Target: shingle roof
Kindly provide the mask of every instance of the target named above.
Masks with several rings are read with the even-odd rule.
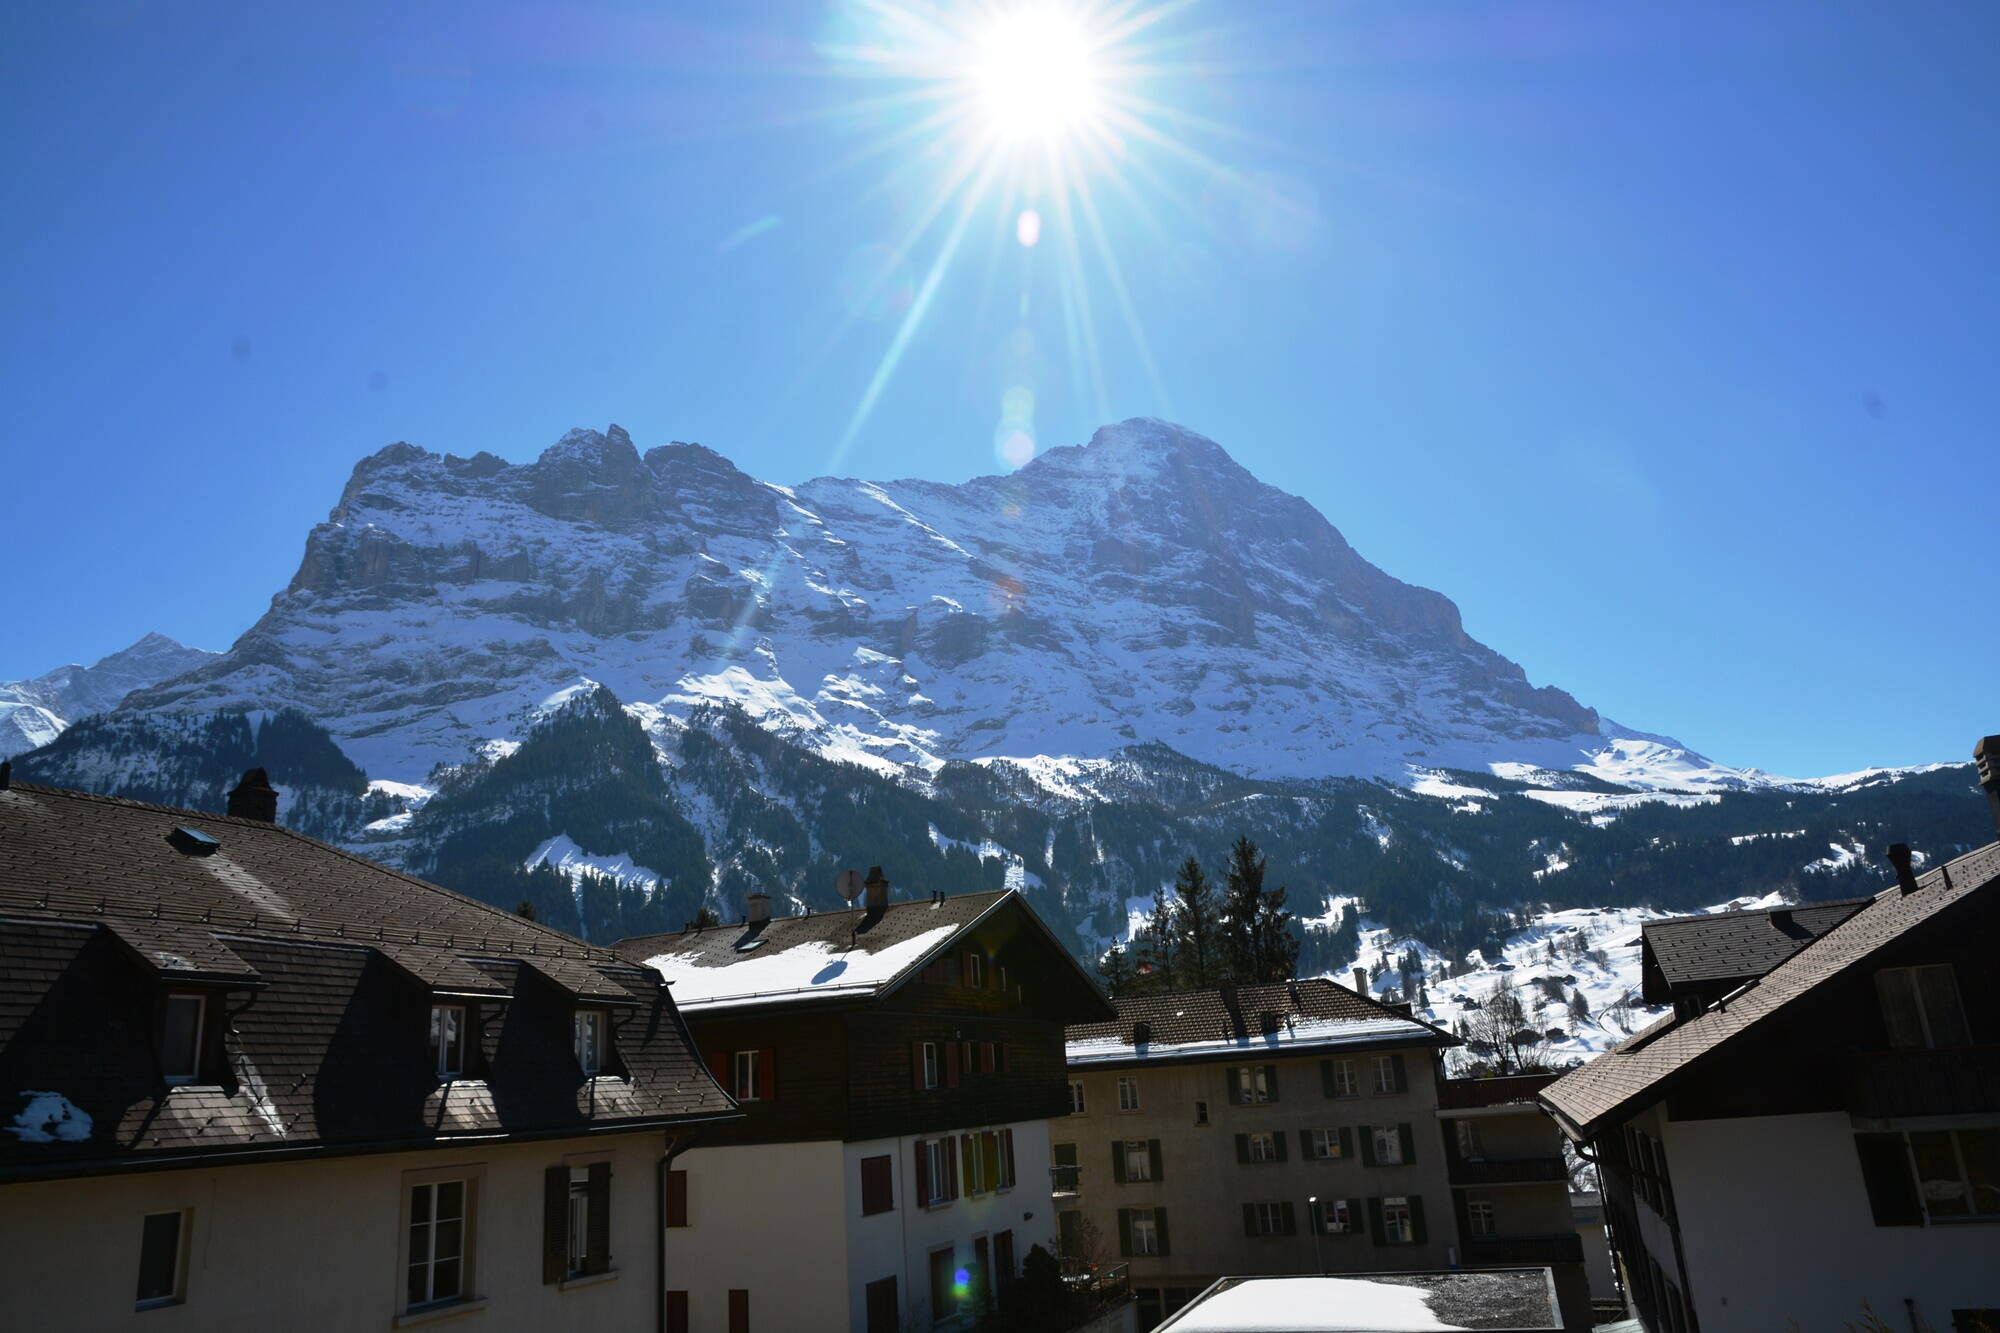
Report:
[[[1307,978],[1292,982],[1134,995],[1116,999],[1117,1018],[1110,1022],[1073,1025],[1066,1029],[1068,1060],[1073,1065],[1213,1058],[1256,1052],[1279,1054],[1302,1049],[1459,1044],[1458,1038],[1327,978]]]
[[[452,1134],[541,1135],[654,1125],[735,1113],[696,1055],[671,999],[651,974],[604,950],[272,824],[17,783],[0,791],[0,1130],[0,1176],[113,1169],[155,1159],[233,1152],[343,1151],[432,1141]],[[210,991],[227,1015],[219,1086],[165,1086],[152,1037],[162,983]],[[437,995],[490,996],[472,1046],[486,1078],[438,1083],[427,1048],[428,1007]],[[578,999],[610,1006],[618,1074],[584,1078],[569,1050],[569,1012]],[[178,824],[219,841],[211,855],[194,855],[167,839]],[[69,1118],[48,1132],[47,1108],[59,1104]]]
[[[1717,1006],[1683,1022],[1661,1021],[1556,1081],[1540,1097],[1578,1140],[1588,1140],[1630,1108],[1661,1097],[1666,1081],[1684,1075],[1706,1057],[1864,960],[1909,930],[1959,906],[2000,879],[2000,844],[1995,842],[1920,877],[1917,892],[1905,894],[1895,887],[1875,896],[1864,907]]]
[[[1652,968],[1647,968],[1646,1003],[1669,1003],[1673,992],[1689,986],[1712,986],[1762,976],[1811,941],[1864,908],[1872,900],[1864,897],[1793,906],[1733,911],[1654,921],[1642,925],[1644,961],[1656,967],[1669,992],[1661,995],[1652,983]]]

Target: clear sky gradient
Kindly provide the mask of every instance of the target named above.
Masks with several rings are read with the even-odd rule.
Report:
[[[895,45],[879,14],[845,4],[250,4],[85,0],[11,6],[0,20],[0,363],[5,419],[0,680],[102,655],[151,630],[224,648],[285,583],[356,459],[391,441],[528,460],[571,426],[622,423],[640,446],[699,440],[759,477],[791,483],[820,473],[957,480],[1007,467],[995,444],[1008,388],[1030,388],[1039,447],[1079,442],[1107,419],[1164,415],[1213,437],[1264,480],[1307,497],[1375,564],[1457,600],[1471,633],[1626,725],[1672,734],[1720,760],[1798,774],[1966,757],[1977,734],[1998,730],[2000,493],[2000,5],[1968,3],[1277,3],[1129,7],[1134,32],[1099,53],[1102,96],[1131,118],[1101,152],[1075,155],[1067,192],[1027,176],[976,195],[939,189],[979,154],[964,133],[925,126],[939,80],[869,59]],[[1020,211],[1042,217],[1035,246],[1021,245]]]

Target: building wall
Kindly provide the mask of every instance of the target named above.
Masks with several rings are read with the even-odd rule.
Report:
[[[687,1292],[691,1333],[721,1333],[727,1329],[728,1293],[734,1288],[749,1292],[750,1328],[764,1331],[837,1327],[828,1315],[844,1307],[849,1265],[842,1143],[824,1141],[696,1148],[675,1158],[674,1169],[687,1172],[687,1227],[669,1227],[664,1248],[668,1290]]]
[[[1583,1245],[1583,1263],[1588,1282],[1589,1294],[1593,1301],[1609,1301],[1621,1299],[1612,1268],[1601,1196],[1593,1192],[1572,1195],[1572,1205],[1576,1229]]]
[[[487,1330],[626,1330],[652,1326],[655,1300],[655,1189],[663,1138],[655,1133],[264,1165],[243,1165],[0,1185],[0,1305],[7,1328],[108,1330],[132,1327],[151,1333],[388,1328],[417,1324],[404,1318],[403,1230],[409,1173],[461,1168],[476,1184],[471,1212],[473,1245],[472,1293],[485,1304],[466,1326]],[[599,1159],[611,1161],[611,1274],[562,1286],[542,1284],[544,1168]],[[185,1303],[143,1311],[133,1310],[145,1214],[190,1209]]]
[[[1669,1122],[1665,1127],[1668,1156],[1692,1290],[1690,1296],[1702,1333],[1781,1329],[1838,1329],[1863,1322],[1865,1301],[1882,1320],[1899,1329],[1910,1323],[1902,1302],[1913,1297],[1917,1315],[1934,1329],[1950,1328],[1952,1309],[2000,1307],[2000,1224],[1875,1227],[1847,1115],[1840,1113]]]
[[[1274,1103],[1230,1105],[1225,1063],[1152,1061],[1130,1068],[1073,1067],[1069,1076],[1084,1085],[1086,1112],[1050,1121],[1051,1142],[1076,1144],[1082,1184],[1077,1199],[1057,1201],[1064,1207],[1079,1207],[1096,1228],[1111,1260],[1129,1262],[1135,1288],[1201,1288],[1220,1275],[1311,1271],[1316,1261],[1307,1198],[1421,1197],[1428,1239],[1422,1244],[1382,1245],[1371,1227],[1364,1236],[1321,1236],[1320,1261],[1332,1272],[1448,1267],[1458,1244],[1444,1151],[1438,1136],[1432,1054],[1426,1047],[1403,1050],[1407,1092],[1376,1095],[1366,1077],[1368,1052],[1354,1053],[1364,1077],[1360,1096],[1334,1099],[1324,1096],[1319,1054],[1244,1062],[1277,1067],[1279,1097]],[[1120,1258],[1118,1208],[1166,1207],[1169,1221],[1168,1256]],[[1357,1137],[1368,1124],[1410,1124],[1416,1159],[1411,1165],[1363,1166]],[[1163,1177],[1156,1182],[1117,1184],[1113,1178],[1112,1144],[1128,1139],[1160,1139]],[[1241,1206],[1263,1201],[1292,1203],[1297,1230],[1290,1236],[1246,1236]],[[1352,1128],[1358,1151],[1353,1160],[1316,1161],[1301,1154],[1300,1129]],[[1234,1136],[1253,1130],[1284,1134],[1287,1158],[1276,1164],[1239,1164]],[[1121,1076],[1139,1079],[1140,1109],[1119,1111],[1117,1081]],[[1208,1125],[1195,1124],[1195,1102],[1207,1102]]]

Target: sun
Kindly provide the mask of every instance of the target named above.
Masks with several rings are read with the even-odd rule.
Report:
[[[1013,143],[1041,142],[1068,137],[1087,127],[1097,112],[1098,75],[1087,33],[1077,17],[1058,8],[1023,8],[997,15],[975,37],[971,81],[986,130],[997,140]]]

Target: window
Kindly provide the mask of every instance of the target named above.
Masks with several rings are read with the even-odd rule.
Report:
[[[185,1237],[188,1231],[185,1211],[177,1211],[147,1214],[143,1219],[139,1270],[135,1303],[136,1309],[147,1309],[179,1303],[185,1299]]]
[[[1194,1125],[1199,1126],[1206,1126],[1210,1124],[1208,1102],[1204,1100],[1196,1100],[1194,1104]]]
[[[1494,1205],[1489,1196],[1482,1192],[1468,1191],[1466,1198],[1468,1233],[1475,1237],[1490,1237],[1496,1233]]]
[[[1131,1254],[1139,1256],[1156,1256],[1160,1253],[1157,1220],[1152,1209],[1137,1209],[1131,1211],[1130,1223],[1131,1243]]]
[[[1928,1219],[1933,1222],[2000,1216],[2000,1128],[1954,1131],[1912,1132],[1908,1136],[1919,1192]]]
[[[1374,1088],[1376,1094],[1390,1094],[1399,1091],[1395,1057],[1391,1054],[1378,1054],[1372,1057]]]
[[[1081,1115],[1086,1113],[1084,1086],[1081,1081],[1072,1080],[1069,1084],[1070,1106],[1070,1115]]]
[[[967,953],[965,960],[965,985],[976,988],[983,984],[983,960],[977,953]]]
[[[1368,1126],[1365,1131],[1372,1149],[1373,1165],[1402,1164],[1405,1160],[1403,1138],[1400,1125]]]
[[[898,1302],[897,1279],[894,1275],[866,1283],[865,1292],[867,1333],[901,1333],[901,1313]]]
[[[727,1297],[727,1313],[728,1333],[750,1333],[749,1297],[750,1293],[747,1289],[729,1289]]]
[[[988,1132],[966,1134],[960,1137],[961,1154],[963,1159],[962,1181],[965,1194],[974,1195],[984,1193],[993,1188],[994,1180],[991,1168],[997,1165],[987,1156],[986,1145],[991,1136]]]
[[[467,1182],[461,1178],[413,1185],[410,1193],[407,1280],[406,1286],[407,1308],[414,1309],[460,1299],[465,1295]]]
[[[1458,1152],[1461,1160],[1472,1161],[1484,1160],[1485,1156],[1479,1128],[1476,1122],[1464,1119],[1455,1121],[1455,1130]]]
[[[1320,1230],[1327,1234],[1348,1234],[1354,1232],[1353,1202],[1345,1199],[1319,1200],[1316,1206],[1317,1224]]]
[[[573,1049],[580,1068],[586,1076],[595,1076],[601,1070],[604,1047],[604,1015],[601,1010],[579,1009],[573,1015]]]
[[[1953,970],[1949,964],[1887,969],[1876,973],[1877,992],[1891,1044],[1898,1049],[1927,1048],[1969,1045],[1970,1038]]]
[[[947,1246],[931,1252],[929,1256],[929,1276],[931,1317],[933,1323],[944,1322],[957,1312],[957,1270],[954,1248]]]
[[[1292,1234],[1295,1230],[1292,1205],[1288,1202],[1261,1202],[1244,1204],[1246,1234],[1254,1236],[1275,1236]]]
[[[1052,1195],[1073,1196],[1080,1191],[1080,1174],[1076,1143],[1053,1143],[1051,1165]]]
[[[920,1043],[921,1065],[921,1086],[925,1089],[935,1089],[941,1086],[941,1062],[938,1042],[926,1042]]]
[[[1415,1239],[1409,1200],[1406,1196],[1390,1196],[1382,1200],[1383,1223],[1381,1235],[1384,1243],[1413,1243]]]
[[[860,1164],[861,1196],[861,1209],[864,1216],[892,1211],[894,1207],[892,1160],[887,1154],[862,1158]]]
[[[1358,1078],[1354,1060],[1346,1057],[1330,1061],[1331,1087],[1331,1095],[1338,1097],[1353,1097],[1359,1094]]]
[[[691,1327],[689,1292],[684,1289],[674,1289],[666,1292],[666,1333],[690,1333]]]
[[[1309,1146],[1310,1154],[1314,1159],[1325,1160],[1341,1159],[1349,1154],[1344,1146],[1342,1132],[1334,1127],[1309,1130]]]
[[[1140,1109],[1138,1080],[1134,1077],[1119,1077],[1118,1082],[1118,1106],[1120,1111],[1136,1111]]]
[[[956,1197],[957,1168],[950,1138],[920,1140],[916,1148],[919,1172],[918,1196],[926,1206],[946,1202]]]
[[[465,1043],[465,1008],[452,1005],[433,1005],[430,1010],[429,1031],[429,1045],[434,1071],[439,1079],[451,1079],[463,1074]]]
[[[1003,1190],[1011,1189],[1016,1183],[1013,1130],[1008,1128],[996,1132],[992,1137],[997,1155],[997,1188]]]
[[[203,1032],[206,1000],[202,995],[177,993],[168,995],[165,1000],[160,1047],[161,1068],[167,1083],[178,1085],[196,1081],[200,1073],[201,1040]]]
[[[1231,1099],[1238,1104],[1262,1104],[1272,1100],[1268,1070],[1269,1066],[1245,1066],[1231,1070],[1232,1085],[1237,1095]]]
[[[568,1198],[567,1263],[565,1276],[582,1275],[586,1270],[590,1246],[590,1186],[588,1168],[574,1166],[570,1171]]]
[[[1277,1160],[1276,1137],[1272,1132],[1255,1132],[1247,1135],[1248,1160],[1252,1162],[1272,1162]]]
[[[685,1227],[689,1225],[688,1184],[688,1172],[684,1170],[669,1170],[667,1179],[666,1222],[667,1227]]]
[[[598,1161],[593,1163],[554,1165],[545,1168],[543,1282],[549,1284],[610,1271],[610,1162]],[[675,1225],[674,1186],[670,1174],[667,1204],[668,1225]],[[686,1225],[685,1181],[680,1187],[680,1225]]]
[[[1142,1140],[1126,1140],[1120,1145],[1124,1161],[1124,1180],[1131,1182],[1150,1182],[1154,1177],[1151,1167],[1154,1141]]]
[[[734,1052],[732,1093],[740,1101],[760,1101],[758,1072],[760,1052],[754,1050]]]

